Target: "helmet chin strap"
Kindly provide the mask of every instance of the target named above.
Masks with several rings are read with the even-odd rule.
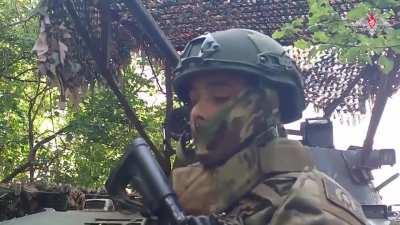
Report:
[[[180,164],[187,165],[196,162],[195,148],[191,134],[190,129],[186,129],[179,139],[179,146],[176,152],[177,152],[176,157]]]

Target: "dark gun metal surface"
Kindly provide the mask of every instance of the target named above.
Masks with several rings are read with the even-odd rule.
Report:
[[[172,224],[182,224],[186,222],[186,217],[177,199],[176,193],[172,189],[166,176],[152,154],[149,147],[142,138],[137,138],[128,147],[126,152],[117,167],[113,171],[106,183],[106,190],[113,196],[119,196],[128,183],[132,183],[142,196],[146,207],[150,214],[158,217],[162,221],[168,221]]]

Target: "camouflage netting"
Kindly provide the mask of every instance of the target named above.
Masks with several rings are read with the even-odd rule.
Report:
[[[76,105],[86,93],[89,84],[97,80],[102,80],[94,59],[90,56],[90,50],[82,38],[81,33],[74,25],[71,17],[61,1],[43,0],[40,4],[40,33],[33,50],[37,52],[38,58],[38,62],[39,74],[47,76],[50,83],[54,86],[60,87],[61,95],[61,99],[63,102],[66,98]],[[157,62],[161,63],[157,51],[143,34],[137,25],[133,16],[127,10],[123,3],[116,1],[111,1],[109,17],[112,19],[105,22],[110,24],[103,24],[101,13],[100,1],[92,0],[78,0],[73,2],[77,14],[80,20],[89,34],[90,38],[94,41],[98,51],[104,53],[104,57],[107,57],[109,70],[115,75],[114,78],[118,84],[120,72],[123,67],[130,63],[131,59],[131,53],[135,53],[140,54],[144,52]],[[107,36],[107,48],[103,50],[102,43]],[[102,27],[109,26],[107,34],[104,33]]]
[[[144,0],[144,3],[157,22],[178,51],[183,49],[185,43],[192,38],[201,34],[218,30],[237,27],[253,29],[270,35],[283,24],[299,17],[305,18],[308,12],[308,6],[306,0],[190,0]],[[72,25],[70,17],[63,6],[57,1],[43,0],[41,23],[42,31],[34,49],[38,52],[41,73],[46,74],[56,85],[61,86],[62,93],[78,101],[88,84],[99,77],[92,59],[76,28]],[[354,116],[365,112],[366,100],[373,98],[376,93],[378,85],[382,82],[382,78],[371,72],[359,77],[361,71],[371,71],[375,68],[362,68],[356,65],[341,65],[332,52],[328,52],[310,65],[303,53],[292,51],[291,55],[297,62],[304,73],[306,100],[313,103],[317,109],[326,109],[334,99],[339,98],[353,80],[357,79],[356,85],[336,109],[336,113]],[[134,15],[129,12],[121,0],[111,1],[111,35],[109,41],[109,61],[116,75],[131,60],[131,52],[144,52],[159,60],[157,49],[149,43],[139,25],[135,23]],[[102,38],[102,12],[98,0],[72,0],[83,23],[90,32],[91,37],[100,43]],[[342,0],[330,0],[332,6],[342,15],[353,7],[359,0],[346,1]],[[395,92],[400,87],[400,73],[397,74],[391,93]],[[288,45],[291,40],[285,40],[282,44]]]
[[[359,119],[361,115],[367,113],[367,107],[373,105],[379,86],[384,82],[384,78],[377,65],[366,65],[362,66],[354,64],[343,64],[339,62],[337,55],[331,50],[327,51],[315,61],[311,65],[306,53],[298,49],[294,49],[290,53],[297,62],[303,73],[305,86],[305,95],[306,101],[313,104],[317,110],[329,111],[330,106],[336,107],[332,112],[334,117],[338,115],[342,121],[343,115],[347,115],[346,121],[349,122],[348,118]],[[390,96],[396,92],[400,86],[400,69],[398,68],[391,88],[388,92]],[[338,104],[333,104],[333,100],[342,98]],[[349,86],[350,90],[346,93]]]
[[[49,186],[42,184],[10,184],[8,185],[0,184],[0,221],[7,220],[15,217],[19,217],[30,214],[41,212],[46,208],[53,208],[61,211],[82,209],[85,199],[85,195],[89,193],[89,191],[81,188],[72,187],[71,185],[57,185]]]
[[[191,0],[178,1],[165,0],[161,1],[144,1],[155,19],[172,42],[177,50],[182,50],[188,40],[206,32],[238,27],[253,29],[270,35],[285,23],[297,18],[306,18],[308,13],[307,0],[211,0],[207,1]],[[342,65],[332,51],[327,51],[325,55],[314,61],[311,65],[304,52],[290,47],[289,53],[296,61],[303,73],[305,82],[305,93],[306,101],[313,104],[318,109],[326,109],[334,99],[339,98],[353,80],[358,78],[361,71],[375,70],[372,68],[364,69],[356,65]],[[355,117],[366,112],[366,101],[374,97],[378,86],[382,80],[377,73],[371,72],[363,75],[356,84],[349,94],[337,107],[335,111],[340,115],[348,115]],[[354,7],[361,0],[330,0],[332,7],[342,16]],[[398,73],[392,90],[393,94],[400,86],[400,73]],[[290,45],[292,40],[283,40],[282,45]]]
[[[290,21],[295,18],[303,17],[307,14],[308,8],[306,0],[290,1],[282,1],[272,0],[256,1],[258,0],[246,1],[213,0],[207,1],[188,0],[176,2],[172,1],[164,1],[160,2],[146,1],[145,2],[156,20],[158,21],[162,29],[174,44],[178,50],[182,50],[186,42],[197,35],[214,31],[238,27],[251,29],[260,31],[266,34],[270,34],[279,28],[284,23]]]
[[[0,184],[0,222],[6,220],[31,214],[42,212],[47,208],[47,209],[51,208],[57,211],[76,210],[80,210],[84,209],[85,201],[88,199],[111,199],[104,187],[95,189],[73,186],[69,184],[49,184],[38,182],[37,183],[25,184],[18,183],[6,184]],[[127,195],[128,198],[134,201],[138,204],[142,204],[140,201],[140,195],[135,191],[130,191]],[[113,201],[115,209],[124,209],[125,205],[117,201]]]

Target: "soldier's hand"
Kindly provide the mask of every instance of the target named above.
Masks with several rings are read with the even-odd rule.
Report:
[[[187,225],[221,225],[214,216],[209,216],[201,215],[199,216],[188,216],[187,219]]]

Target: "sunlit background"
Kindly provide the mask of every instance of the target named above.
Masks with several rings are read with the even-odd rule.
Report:
[[[384,166],[380,169],[373,171],[374,179],[373,183],[377,186],[394,174],[400,172],[400,94],[397,94],[388,100],[387,104],[374,139],[374,149],[392,148],[396,149],[397,164],[393,166]],[[340,121],[338,118],[333,120],[334,134],[334,140],[335,148],[340,149],[347,149],[350,145],[357,146],[362,146],[367,132],[370,116],[370,110],[358,121],[350,121],[349,123],[345,120]],[[400,178],[398,178],[381,190],[380,193],[385,204],[400,204]],[[303,118],[311,118],[321,116],[323,112],[319,113],[314,111],[313,107],[308,107],[303,114]],[[286,125],[286,128],[299,129],[300,121]]]

